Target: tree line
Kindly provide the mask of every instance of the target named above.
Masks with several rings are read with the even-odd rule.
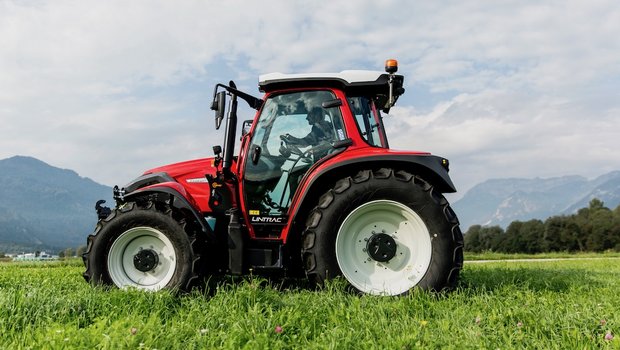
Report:
[[[87,247],[84,245],[74,249],[70,247],[67,248],[58,252],[58,256],[61,258],[77,257],[81,257],[84,252],[85,252]]]
[[[613,210],[604,206],[603,202],[598,199],[594,199],[589,202],[589,207],[580,209],[576,214],[565,216],[554,216],[544,220],[514,221],[505,230],[498,226],[488,226],[474,225],[469,228],[464,236],[466,251],[473,252],[491,251],[509,253],[539,253],[563,251],[576,252],[599,252],[609,250],[620,251],[620,205]]]

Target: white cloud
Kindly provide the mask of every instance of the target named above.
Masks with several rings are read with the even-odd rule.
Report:
[[[395,108],[386,120],[386,127],[392,136],[391,147],[415,148],[432,152],[450,158],[456,184],[462,190],[467,189],[483,179],[513,177],[546,177],[578,174],[593,177],[618,168],[620,157],[614,150],[620,128],[617,109],[598,111],[596,116],[587,115],[580,107],[582,102],[565,101],[525,94],[516,95],[507,92],[486,91],[473,95],[465,94],[455,97],[452,101],[441,103],[428,112],[421,112],[407,107]]]
[[[453,164],[452,176],[462,190],[489,177],[520,176],[595,175],[617,168],[620,158],[614,154],[620,107],[620,4],[616,1],[523,1],[492,3],[485,1],[456,2],[354,1],[306,2],[302,1],[224,2],[182,1],[6,1],[0,2],[0,139],[0,159],[16,154],[30,154],[58,166],[74,169],[105,184],[123,183],[150,166],[210,154],[210,146],[221,142],[221,133],[214,132],[207,102],[214,83],[233,79],[254,94],[257,75],[266,72],[336,71],[351,68],[380,69],[384,58],[397,57],[409,91],[412,86],[423,87],[427,96],[435,100],[430,108],[410,104],[414,99],[406,94],[388,121],[393,147],[428,150],[449,157]],[[399,134],[404,127],[415,137]]]

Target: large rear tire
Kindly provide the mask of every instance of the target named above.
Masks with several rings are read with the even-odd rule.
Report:
[[[143,207],[131,202],[118,209],[113,210],[107,218],[99,221],[94,233],[88,237],[87,249],[83,256],[86,269],[84,273],[85,279],[93,284],[110,285],[120,288],[134,288],[153,291],[162,289],[179,290],[187,290],[191,287],[190,283],[197,277],[194,268],[198,255],[193,252],[191,244],[196,239],[184,231],[185,224],[183,220],[175,220],[169,207],[158,208],[151,202]]]
[[[404,171],[395,171],[386,168],[373,171],[368,170],[360,171],[356,176],[343,178],[321,197],[307,219],[306,228],[302,236],[302,257],[308,278],[320,284],[331,278],[342,276],[359,292],[377,295],[404,295],[415,287],[437,291],[454,288],[463,262],[463,239],[456,216],[445,198],[424,180]]]

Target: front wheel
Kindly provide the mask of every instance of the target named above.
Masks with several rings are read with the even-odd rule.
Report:
[[[196,258],[191,246],[191,238],[185,231],[182,224],[173,218],[171,209],[158,210],[152,202],[143,208],[134,203],[129,203],[125,206],[114,210],[110,216],[98,223],[95,234],[89,236],[87,250],[83,257],[86,268],[84,275],[85,279],[94,284],[113,285],[120,288],[132,287],[139,289],[155,291],[160,289],[187,290],[191,281],[196,275],[193,269]]]
[[[406,293],[415,287],[432,290],[450,289],[455,286],[463,260],[462,252],[463,240],[456,216],[443,196],[435,192],[432,186],[421,179],[406,172],[389,169],[380,169],[375,171],[365,170],[355,176],[342,179],[318,200],[318,204],[309,215],[303,237],[303,259],[307,274],[313,280],[321,284],[327,279],[342,275],[357,290],[364,293],[379,295],[398,295]]]

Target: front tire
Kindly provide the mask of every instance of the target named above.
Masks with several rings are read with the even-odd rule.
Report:
[[[85,279],[93,284],[111,285],[121,288],[133,288],[152,291],[163,289],[178,290],[189,290],[191,281],[196,277],[193,267],[197,259],[192,249],[192,241],[196,239],[185,232],[183,222],[175,220],[169,208],[156,208],[155,204],[149,203],[143,207],[131,202],[120,208],[115,210],[106,219],[100,220],[94,234],[88,237],[87,249],[83,256],[86,269],[84,273]]]
[[[359,292],[377,295],[400,295],[408,292],[415,287],[436,291],[454,288],[463,262],[462,248],[463,240],[456,216],[443,196],[435,191],[427,182],[404,171],[394,171],[390,169],[380,169],[375,171],[365,170],[352,177],[341,179],[319,199],[318,205],[310,212],[302,238],[302,257],[308,278],[320,284],[331,278],[342,276]]]

